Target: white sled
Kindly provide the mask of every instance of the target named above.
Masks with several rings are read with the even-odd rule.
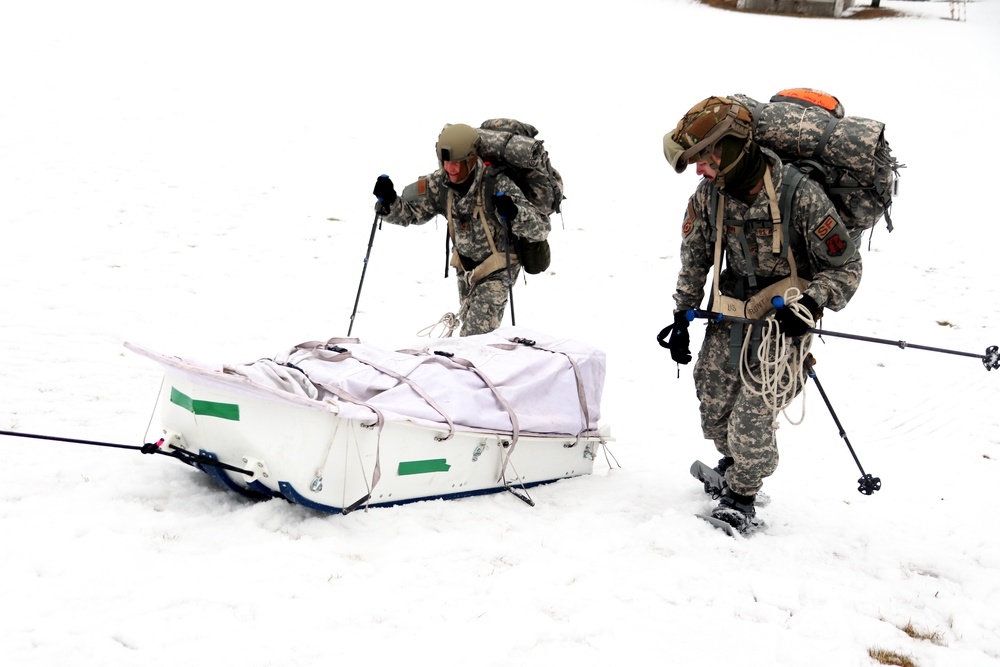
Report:
[[[388,352],[350,338],[303,344],[273,358],[246,364],[209,367],[126,343],[127,348],[159,363],[166,374],[157,407],[163,435],[158,450],[197,466],[231,490],[260,499],[278,497],[325,512],[346,512],[364,506],[385,506],[426,499],[452,498],[510,490],[528,501],[519,489],[590,473],[600,446],[610,439],[609,429],[598,426],[605,371],[604,353],[577,342],[510,328],[481,336],[423,341],[419,349]]]

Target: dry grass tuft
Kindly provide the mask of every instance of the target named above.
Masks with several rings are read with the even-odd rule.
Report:
[[[940,634],[936,632],[932,633],[928,633],[917,630],[913,625],[912,621],[907,623],[907,625],[901,628],[902,631],[913,639],[924,640],[940,645],[942,638]]]
[[[869,655],[880,664],[901,667],[917,667],[916,663],[907,657],[884,649],[874,648],[868,650]]]

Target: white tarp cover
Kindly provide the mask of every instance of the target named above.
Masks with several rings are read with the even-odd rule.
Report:
[[[341,417],[371,421],[377,409],[387,421],[408,421],[428,426],[448,425],[439,411],[444,412],[457,429],[512,432],[512,422],[508,407],[514,411],[520,433],[577,435],[597,430],[606,368],[604,353],[579,341],[557,338],[519,328],[507,327],[485,335],[442,339],[424,339],[398,351],[387,351],[353,339],[333,339],[314,344],[313,350],[304,344],[277,356],[248,364],[223,366],[223,375],[238,375],[241,381],[315,400],[336,402]],[[490,381],[504,401],[499,399],[483,378],[469,367],[473,367]],[[535,346],[511,343],[516,339],[534,340]],[[405,376],[419,391],[392,375]],[[357,399],[362,405],[343,399],[344,395]]]

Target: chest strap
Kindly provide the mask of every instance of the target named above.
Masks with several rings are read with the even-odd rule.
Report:
[[[753,319],[759,319],[772,307],[771,300],[774,296],[783,296],[789,287],[795,287],[802,291],[809,285],[808,281],[799,278],[796,264],[790,245],[784,242],[785,235],[781,230],[790,220],[783,222],[769,166],[763,178],[773,222],[772,243],[772,252],[781,255],[783,245],[790,268],[790,276],[762,289],[748,299],[743,300],[721,294],[721,273],[725,216],[725,195],[719,191],[717,198],[715,229],[714,266],[711,311],[728,316]],[[744,252],[746,265],[751,269],[747,277],[749,286],[754,290],[758,286],[753,269],[754,264],[743,225],[739,225],[738,230],[741,245]]]
[[[465,277],[471,285],[477,284],[493,273],[507,266],[506,254],[498,252],[494,239],[487,222],[483,199],[483,190],[486,184],[483,183],[477,193],[477,200],[472,219],[478,218],[482,226],[491,250],[491,254],[470,272],[466,272],[460,260],[456,242],[453,215],[454,192],[449,188],[447,194],[447,214],[449,235],[452,241],[453,247],[451,265],[462,275],[468,273]],[[511,263],[517,262],[517,256],[513,252],[509,255]]]
[[[804,292],[809,282],[798,277],[797,266],[789,243],[783,243],[787,235],[782,231],[791,221],[790,210],[786,212],[783,221],[772,179],[770,165],[765,169],[764,182],[772,220],[772,252],[780,256],[783,245],[790,268],[790,276],[761,289],[745,301],[721,294],[721,269],[725,214],[725,195],[718,191],[717,200],[715,231],[714,266],[712,297],[709,309],[722,315],[749,319],[760,319],[773,307],[771,301],[776,296],[784,296],[787,290],[793,286]],[[730,367],[738,367],[743,352],[744,324],[732,323],[730,331]],[[746,265],[750,270],[747,277],[748,285],[753,289],[757,288],[753,260],[746,237],[745,226],[741,223],[738,228]],[[753,327],[752,336],[760,336],[759,327]],[[749,349],[756,350],[757,345],[751,345]]]

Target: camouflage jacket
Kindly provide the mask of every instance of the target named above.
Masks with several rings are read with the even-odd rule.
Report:
[[[821,306],[836,311],[844,307],[857,290],[862,274],[860,253],[831,202],[819,185],[805,178],[796,192],[792,205],[793,213],[790,225],[791,248],[799,276],[811,281],[805,292]],[[790,275],[791,269],[786,255],[773,255],[771,215],[766,187],[762,189],[751,206],[731,197],[725,197],[725,218],[723,248],[725,267],[720,280],[722,295],[743,299],[750,297],[756,290],[747,288],[746,276],[755,275],[760,288]],[[713,184],[705,178],[689,200],[682,226],[681,268],[674,297],[677,311],[700,308],[704,296],[706,280],[714,265],[716,212],[711,209]],[[789,170],[772,151],[761,148],[771,168],[775,190],[779,197],[781,185]]]
[[[511,224],[514,236],[533,241],[546,240],[551,228],[549,218],[533,207],[509,177],[488,168],[480,160],[476,167],[473,184],[465,195],[454,194],[452,217],[454,224],[455,245],[459,253],[473,264],[479,264],[491,254],[491,248],[480,220],[473,217],[480,192],[489,228],[498,251],[503,252],[505,235],[504,226],[493,208],[492,195],[502,190],[511,197],[518,208],[518,213]],[[442,168],[406,186],[383,220],[398,225],[424,224],[436,215],[447,217],[448,176]]]

